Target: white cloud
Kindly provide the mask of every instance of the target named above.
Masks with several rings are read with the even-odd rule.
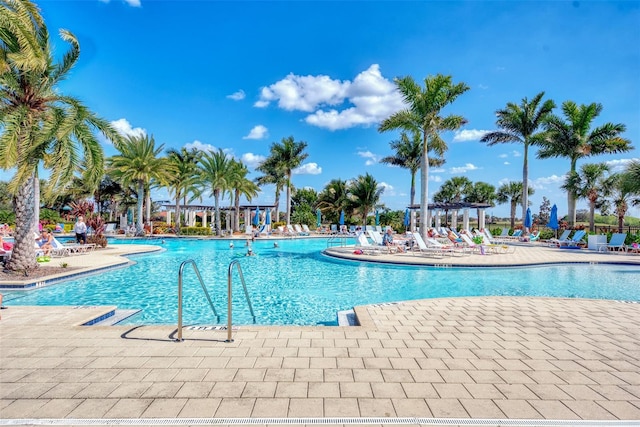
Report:
[[[465,129],[460,131],[455,131],[453,140],[454,142],[477,141],[481,139],[485,135],[491,131],[485,130],[471,129],[469,130]]]
[[[502,154],[497,157],[501,158],[506,158],[509,156],[506,154]]]
[[[512,181],[511,180],[507,178],[504,178],[498,181],[498,187],[502,186],[503,185],[507,184]]]
[[[605,162],[610,168],[612,172],[618,172],[623,171],[630,162],[635,161],[640,161],[640,158],[633,158],[629,159],[619,159],[607,161]]]
[[[135,136],[137,137],[146,135],[146,129],[138,127],[133,128],[126,118],[122,118],[117,120],[110,123],[116,130],[119,133],[124,136]]]
[[[188,143],[183,146],[189,150],[194,148],[198,150],[199,151],[209,152],[213,152],[217,151],[217,148],[209,144],[205,144],[197,140],[193,141],[195,142]]]
[[[226,98],[231,99],[237,101],[245,99],[246,95],[244,91],[242,89],[230,95],[227,95]]]
[[[396,195],[395,190],[393,186],[385,182],[381,182],[377,184],[379,185],[377,186],[384,188],[383,193],[386,196],[394,196]]]
[[[489,88],[489,86],[488,85],[480,84],[479,83],[478,88],[479,88],[483,90],[485,90]]]
[[[455,174],[466,173],[466,172],[479,169],[478,167],[470,163],[468,163],[463,166],[450,168],[449,172],[453,174]]]
[[[262,139],[267,137],[268,135],[268,130],[265,126],[261,125],[256,125],[258,126],[253,127],[248,135],[243,137],[242,139]]]
[[[512,152],[512,156],[515,157],[520,157],[522,155],[521,152],[520,152],[516,150],[513,151]]]
[[[429,175],[429,181],[430,181],[438,183],[438,182],[442,182],[442,177],[441,177],[438,175],[432,176],[434,175]]]
[[[264,156],[251,153],[246,153],[241,156],[241,161],[246,165],[251,168],[255,168],[267,158]]]
[[[430,168],[429,171],[430,175],[432,173],[444,173],[445,171],[445,169],[443,168]]]
[[[367,126],[378,122],[404,107],[401,95],[397,91],[394,83],[381,75],[378,64],[373,64],[366,70],[357,75],[352,82],[347,80],[343,81],[337,80],[324,75],[314,76],[298,76],[291,73],[284,79],[262,89],[259,100],[253,105],[257,107],[266,107],[272,102],[277,101],[280,108],[290,111],[294,110],[312,113],[304,119],[308,124],[332,130],[344,129],[360,125]],[[342,104],[346,104],[344,109],[333,108],[326,110],[321,108],[329,106],[334,107]]]
[[[502,164],[506,165],[510,165],[511,163],[507,161],[506,161]]]
[[[533,180],[529,180],[529,183],[532,188],[539,190],[545,189],[549,186],[554,186],[558,187],[563,184],[566,178],[566,175],[561,175],[559,176],[554,174],[550,176],[537,178]]]
[[[141,7],[141,1],[139,0],[123,0],[123,2],[133,7]],[[105,3],[110,3],[110,0],[99,0],[100,2]]]
[[[359,154],[357,155],[368,160],[365,161],[365,165],[369,166],[377,163],[378,161],[378,156],[373,153],[369,151],[360,151],[356,153]]]
[[[312,162],[304,164],[303,165],[297,168],[292,171],[292,174],[299,175],[307,174],[310,175],[317,175],[322,173],[322,168],[317,165],[319,164]]]

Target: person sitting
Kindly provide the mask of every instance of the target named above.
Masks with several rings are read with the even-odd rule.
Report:
[[[0,235],[0,249],[1,249],[4,251],[8,252],[12,251],[13,247],[13,243],[3,241],[2,235]]]
[[[37,243],[39,247],[43,250],[45,256],[49,256],[50,253],[53,248],[53,236],[48,229],[43,229],[40,238]]]
[[[382,240],[382,244],[385,246],[393,246],[397,247],[400,252],[405,252],[405,248],[401,245],[397,245],[394,241],[392,235],[393,231],[391,227],[388,227],[385,234],[384,235]]]

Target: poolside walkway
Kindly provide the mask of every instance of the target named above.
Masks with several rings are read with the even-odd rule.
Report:
[[[360,327],[238,327],[232,343],[224,342],[227,332],[210,328],[184,328],[185,342],[175,343],[175,327],[77,326],[110,310],[114,307],[10,307],[0,312],[0,425],[41,423],[98,424],[181,425],[209,423],[266,425],[284,423],[315,424],[319,423],[380,425],[403,421],[417,425],[519,425],[536,425],[534,420],[559,420],[555,424],[576,420],[627,420],[626,425],[640,425],[640,304],[614,301],[511,297],[433,299],[356,307]],[[639,256],[563,251],[535,246],[518,248],[513,256],[550,263],[569,252],[581,262],[640,262]],[[462,258],[500,261],[499,255],[473,256]]]

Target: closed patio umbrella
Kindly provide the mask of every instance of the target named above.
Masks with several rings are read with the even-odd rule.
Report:
[[[321,226],[321,211],[322,210],[318,209],[316,211],[316,222],[317,228],[320,228]]]
[[[271,223],[271,212],[269,208],[266,212],[265,220],[265,224],[268,225],[272,224]]]
[[[547,226],[552,229],[555,230],[555,236],[557,239],[557,231],[559,227],[559,225],[557,215],[557,206],[554,204],[551,209],[550,218],[548,223]]]
[[[377,226],[381,225],[379,223],[379,212],[377,209],[375,212],[375,225]]]
[[[530,208],[527,208],[527,209],[524,221],[524,226],[527,230],[527,231],[531,228],[532,224],[532,216]]]
[[[257,207],[255,213],[255,215],[253,219],[253,225],[258,226],[260,221],[260,212],[259,207]]]
[[[341,211],[341,213],[339,219],[339,223],[340,225],[344,225],[344,211]]]
[[[404,223],[405,228],[408,228],[410,224],[410,212],[408,208],[405,211],[403,225]]]

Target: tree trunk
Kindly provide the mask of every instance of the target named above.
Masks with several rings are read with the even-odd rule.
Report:
[[[40,211],[40,184],[37,172],[37,169],[34,174],[33,181],[33,197],[34,203],[33,230],[34,232],[39,233],[40,231],[40,221],[39,217]]]
[[[220,190],[216,189],[214,191],[214,201],[215,213],[216,235],[220,237],[221,231],[221,221],[219,205],[220,194]]]
[[[291,195],[291,173],[287,173],[287,180],[286,201],[286,226],[290,225]]]
[[[510,225],[511,230],[515,229],[515,220],[517,204],[515,200],[517,199],[513,198],[511,200]]]
[[[144,184],[141,180],[138,184],[137,207],[136,230],[136,234],[143,234],[143,211],[144,189]]]
[[[427,222],[428,212],[428,198],[429,194],[428,183],[428,141],[426,128],[423,131],[423,150],[421,162],[421,192],[420,215],[421,215],[420,222],[420,235],[426,240],[428,236],[428,226]]]
[[[146,210],[145,214],[146,224],[150,225],[151,221],[151,203],[150,190],[146,192],[145,199]]]
[[[235,212],[234,231],[239,232],[240,230],[240,207],[239,209],[240,203],[240,193],[237,189],[235,192],[234,208]]]
[[[525,218],[528,205],[528,141],[525,140],[524,144],[523,165],[523,182],[522,205],[522,218],[524,223]],[[525,229],[525,233],[529,231],[528,229]]]
[[[416,172],[412,170],[411,174],[411,178],[410,199],[410,206],[413,206],[415,202],[415,178]],[[414,214],[413,216],[410,212],[410,228],[411,232],[415,232],[415,228]]]
[[[590,210],[589,227],[589,231],[592,233],[596,232],[595,231],[595,201],[590,201]]]
[[[13,206],[16,217],[16,222],[15,239],[11,257],[6,263],[5,268],[12,271],[23,271],[27,274],[38,267],[35,254],[35,237],[33,233],[33,228],[35,213],[35,183],[37,177],[33,176],[18,188],[18,193],[13,199]]]
[[[279,211],[280,193],[280,188],[279,190],[276,186],[275,199],[275,222],[279,222]]]
[[[623,232],[624,222],[624,218],[626,214],[628,208],[625,202],[623,202],[617,206],[618,224],[618,232],[621,233]]]
[[[180,221],[181,209],[180,200],[181,196],[180,191],[176,191],[176,200],[175,217],[175,221],[176,225],[175,230],[176,230],[176,234],[180,235]],[[171,225],[170,223],[169,226]]]
[[[570,190],[567,191],[568,209],[568,221],[570,226],[575,225],[576,221],[576,195]],[[576,173],[576,165],[577,159],[571,159],[571,163],[569,175],[570,177]]]

